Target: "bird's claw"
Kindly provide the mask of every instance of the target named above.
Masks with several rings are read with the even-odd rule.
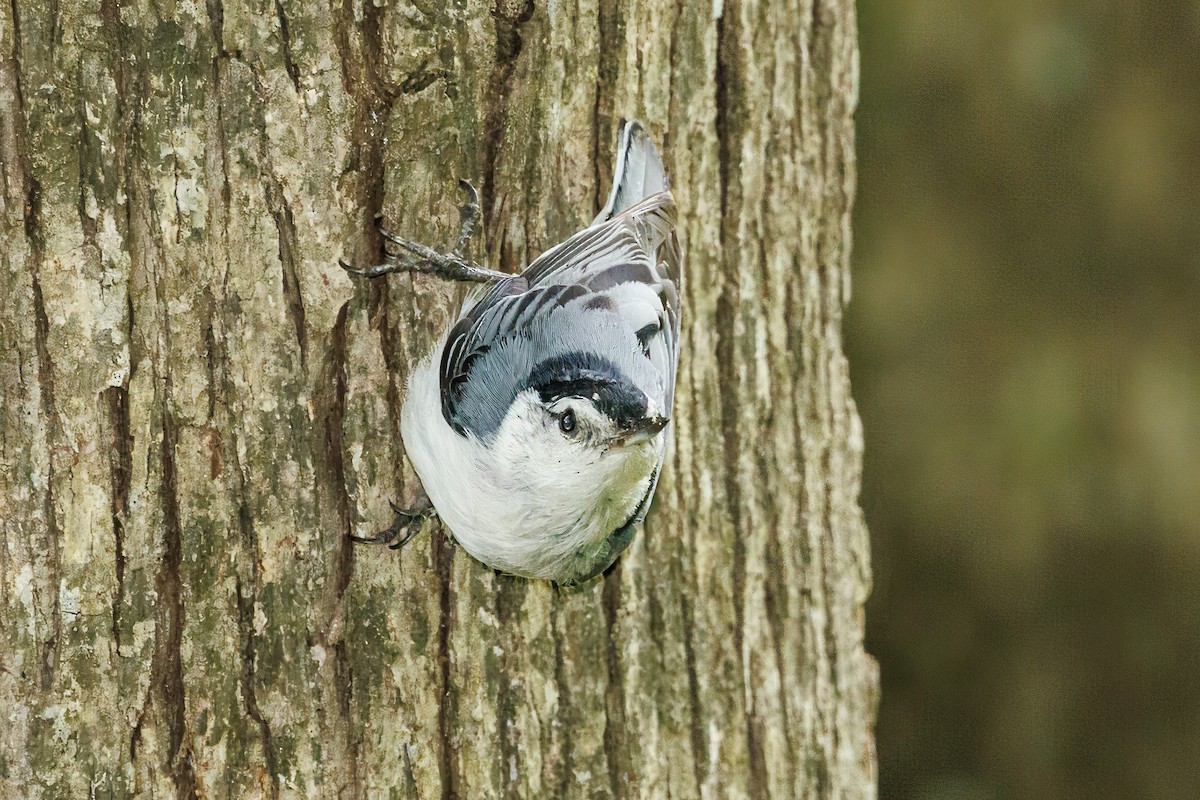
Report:
[[[395,272],[426,272],[448,280],[474,282],[492,282],[505,278],[505,274],[469,263],[463,256],[470,239],[476,230],[481,215],[478,191],[469,181],[460,178],[458,186],[468,194],[468,202],[460,208],[461,227],[453,251],[448,254],[439,253],[421,244],[396,235],[381,226],[378,231],[385,242],[384,251],[385,263],[371,266],[358,266],[339,258],[339,265],[350,274],[371,278]],[[388,245],[394,245],[399,251],[392,250]]]
[[[403,509],[389,499],[389,504],[394,514],[393,522],[389,527],[382,530],[370,537],[362,537],[351,534],[349,538],[357,543],[383,544],[394,550],[402,547],[416,535],[421,529],[423,522],[434,515],[435,511],[432,505],[424,505],[409,509]]]
[[[367,267],[360,267],[349,262],[343,258],[339,258],[338,261],[339,266],[346,271],[352,274],[359,275],[364,275],[371,268]]]

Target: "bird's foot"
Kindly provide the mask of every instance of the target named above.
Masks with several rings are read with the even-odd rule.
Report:
[[[353,265],[343,259],[338,262],[349,273],[369,278],[373,278],[396,272],[420,272],[434,275],[450,281],[488,283],[511,277],[506,274],[477,265],[465,259],[463,255],[470,238],[478,226],[480,211],[478,194],[472,184],[465,180],[460,180],[459,185],[468,195],[468,202],[460,208],[461,227],[455,248],[451,253],[440,253],[424,245],[398,236],[382,228],[380,233],[384,239],[384,263],[365,267]]]
[[[388,545],[393,550],[402,547],[420,531],[424,521],[435,515],[435,509],[426,497],[422,503],[412,509],[402,509],[393,502],[388,501],[395,515],[391,525],[370,537],[348,536],[351,540],[360,543]]]

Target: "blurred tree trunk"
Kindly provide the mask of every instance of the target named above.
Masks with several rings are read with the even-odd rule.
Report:
[[[869,584],[866,534],[857,504],[862,443],[839,338],[848,264],[857,57],[852,3],[737,0],[697,5],[642,1],[341,3],[16,0],[0,9],[0,389],[0,708],[0,796],[527,797],[872,797],[875,669],[863,650],[863,604]],[[397,429],[405,376],[449,321],[460,290],[425,277],[354,283],[336,266],[339,255],[368,262],[380,251],[376,220],[442,248],[457,230],[458,176],[482,186],[486,225],[474,257],[510,271],[588,221],[606,193],[618,118],[643,118],[664,150],[679,202],[687,266],[684,348],[673,453],[646,529],[610,574],[573,591],[493,574],[459,551],[437,526],[401,551],[351,546],[345,535],[385,525],[388,498],[409,499],[416,486]]]

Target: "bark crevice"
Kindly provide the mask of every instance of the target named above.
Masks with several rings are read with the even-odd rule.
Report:
[[[693,754],[692,763],[693,776],[698,790],[705,785],[709,757],[701,713],[702,707],[697,669],[697,663],[694,639],[692,631],[693,611],[685,593],[681,591],[679,597],[682,626],[682,644],[684,652],[688,689],[688,704],[690,716],[690,737]]]
[[[534,0],[525,0],[518,8],[510,8],[506,0],[497,0],[492,10],[492,18],[495,29],[494,62],[489,80],[488,104],[484,114],[483,131],[484,171],[482,198],[482,218],[484,231],[491,231],[497,194],[496,171],[499,154],[504,138],[505,126],[517,63],[523,48],[522,27],[533,15],[535,8]]]
[[[40,684],[42,691],[49,691],[52,685],[58,658],[58,645],[62,632],[61,595],[58,589],[61,579],[61,547],[62,531],[57,517],[56,486],[56,440],[61,429],[56,399],[54,374],[48,344],[50,327],[39,277],[40,255],[36,249],[30,257],[36,262],[31,277],[35,322],[35,345],[38,361],[38,379],[42,413],[47,423],[47,476],[44,494],[43,511],[46,524],[46,534],[41,553],[46,567],[47,579],[41,584],[50,595],[48,625],[50,633],[42,643],[40,665]],[[42,597],[38,607],[43,607],[46,599]]]
[[[334,43],[339,59],[342,85],[354,102],[354,121],[348,132],[349,144],[346,174],[355,175],[355,188],[360,200],[357,204],[358,229],[362,235],[354,258],[366,263],[379,256],[382,244],[377,222],[382,218],[386,191],[384,175],[384,133],[387,129],[395,93],[384,85],[380,73],[382,42],[381,24],[383,9],[370,3],[365,6],[361,26],[356,25],[353,0],[343,0],[340,13],[334,16]],[[360,33],[357,42],[352,35],[356,30]]]
[[[434,533],[434,570],[439,586],[438,622],[436,655],[440,688],[437,722],[439,746],[438,759],[442,782],[441,800],[458,800],[460,796],[460,779],[453,744],[457,736],[455,712],[457,697],[451,678],[451,658],[450,635],[453,622],[454,591],[452,585],[452,568],[453,544],[439,521]]]
[[[745,127],[744,74],[741,35],[740,2],[725,2],[717,27],[715,84],[717,97],[716,130],[718,145],[721,220],[719,235],[722,257],[722,285],[716,302],[717,335],[716,349],[718,361],[726,366],[743,364],[737,349],[741,294],[739,267],[741,259],[740,210],[742,204],[741,173],[741,143]],[[747,751],[750,759],[747,787],[751,798],[768,797],[762,718],[758,715],[754,688],[747,683],[745,637],[746,571],[747,556],[744,529],[742,481],[752,478],[743,473],[740,422],[741,393],[739,380],[722,381],[720,385],[720,410],[725,459],[725,492],[732,529],[732,577],[734,614],[733,637],[741,685],[746,686],[745,718]]]
[[[114,641],[113,651],[119,655],[122,641],[121,618],[121,608],[124,601],[126,560],[125,549],[125,517],[128,509],[132,466],[133,437],[131,432],[127,389],[113,385],[101,393],[101,402],[106,414],[109,435],[110,507],[113,536],[115,584],[112,607],[112,630]]]
[[[605,621],[605,659],[607,671],[604,742],[609,770],[609,787],[612,798],[624,798],[628,794],[626,790],[633,777],[628,765],[627,746],[624,733],[626,729],[625,696],[618,630],[620,610],[622,606],[622,564],[619,560],[604,573],[602,600]]]
[[[556,710],[559,715],[568,716],[571,712],[571,695],[570,686],[565,677],[564,652],[563,638],[564,632],[558,624],[559,618],[562,611],[562,602],[563,590],[555,585],[552,594],[555,602],[550,614],[550,632],[554,642],[554,681],[558,693]],[[559,774],[559,785],[554,788],[554,797],[567,797],[573,772],[572,743],[557,730],[551,738],[561,751],[561,764]]]
[[[604,148],[606,139],[616,127],[613,115],[615,85],[619,77],[620,63],[618,59],[619,51],[615,44],[621,41],[623,31],[622,20],[617,0],[599,0],[597,26],[597,79],[593,112],[592,160],[594,169],[594,212],[598,214],[606,199],[604,187],[612,174],[612,165],[615,155]]]
[[[273,216],[277,233],[279,258],[282,274],[282,289],[289,317],[293,327],[299,350],[301,371],[307,373],[308,352],[306,321],[306,314],[299,274],[297,235],[295,220],[281,183],[275,171],[267,137],[265,120],[259,119],[262,132],[261,156],[264,167],[263,177],[263,189],[267,206]],[[255,71],[255,85],[260,95],[265,97],[264,88]]]
[[[209,20],[210,33],[213,38],[216,52],[214,60],[229,56],[224,44],[224,5],[223,0],[206,0],[206,10]],[[115,0],[103,0],[108,3]]]
[[[269,791],[272,798],[279,798],[277,759],[270,725],[259,707],[255,685],[256,677],[257,652],[254,641],[254,616],[256,589],[255,585],[245,586],[238,577],[235,587],[239,623],[242,639],[242,663],[239,679],[246,715],[256,724],[263,750],[263,762],[269,782]],[[248,511],[243,505],[239,510],[239,519],[243,540],[254,540],[255,536]]]
[[[302,92],[300,80],[300,72],[298,64],[293,60],[291,38],[288,19],[283,4],[282,0],[275,0],[274,7],[278,19],[281,54],[285,69],[290,78],[298,99],[301,97]]]
[[[162,482],[160,500],[163,517],[163,549],[155,586],[158,608],[154,652],[151,669],[151,690],[158,698],[159,709],[168,732],[166,762],[180,800],[195,797],[196,778],[187,741],[186,693],[183,677],[182,645],[185,616],[184,590],[181,576],[183,531],[180,518],[176,456],[178,433],[174,412],[170,409],[171,397],[171,381],[169,376],[162,376],[163,386],[160,453]]]
[[[347,490],[344,454],[344,429],[348,383],[346,371],[348,303],[344,303],[339,310],[331,333],[326,390],[323,437],[318,481],[327,490],[327,494],[318,490],[318,496],[325,494],[333,500],[336,510],[336,544],[333,549],[332,578],[323,608],[323,619],[315,641],[332,651],[334,689],[341,730],[350,768],[351,790],[357,794],[359,762],[357,755],[358,745],[349,722],[354,674],[350,654],[343,637],[346,593],[354,573],[354,544],[350,539],[352,501]]]

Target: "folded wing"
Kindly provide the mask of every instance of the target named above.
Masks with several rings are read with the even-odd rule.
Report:
[[[521,366],[514,362],[509,370],[488,369],[487,391],[464,391],[482,362],[500,357],[525,361],[533,347],[532,338],[574,339],[593,330],[593,348],[636,348],[657,374],[664,411],[672,406],[678,350],[681,258],[675,235],[675,210],[661,162],[649,138],[637,123],[627,123],[622,133],[614,187],[603,210],[592,225],[542,254],[520,275],[490,285],[476,301],[467,306],[449,335],[441,356],[440,373],[443,416],[458,433],[488,438],[520,388]],[[551,318],[560,329],[546,326]],[[497,384],[496,377],[510,375]]]

